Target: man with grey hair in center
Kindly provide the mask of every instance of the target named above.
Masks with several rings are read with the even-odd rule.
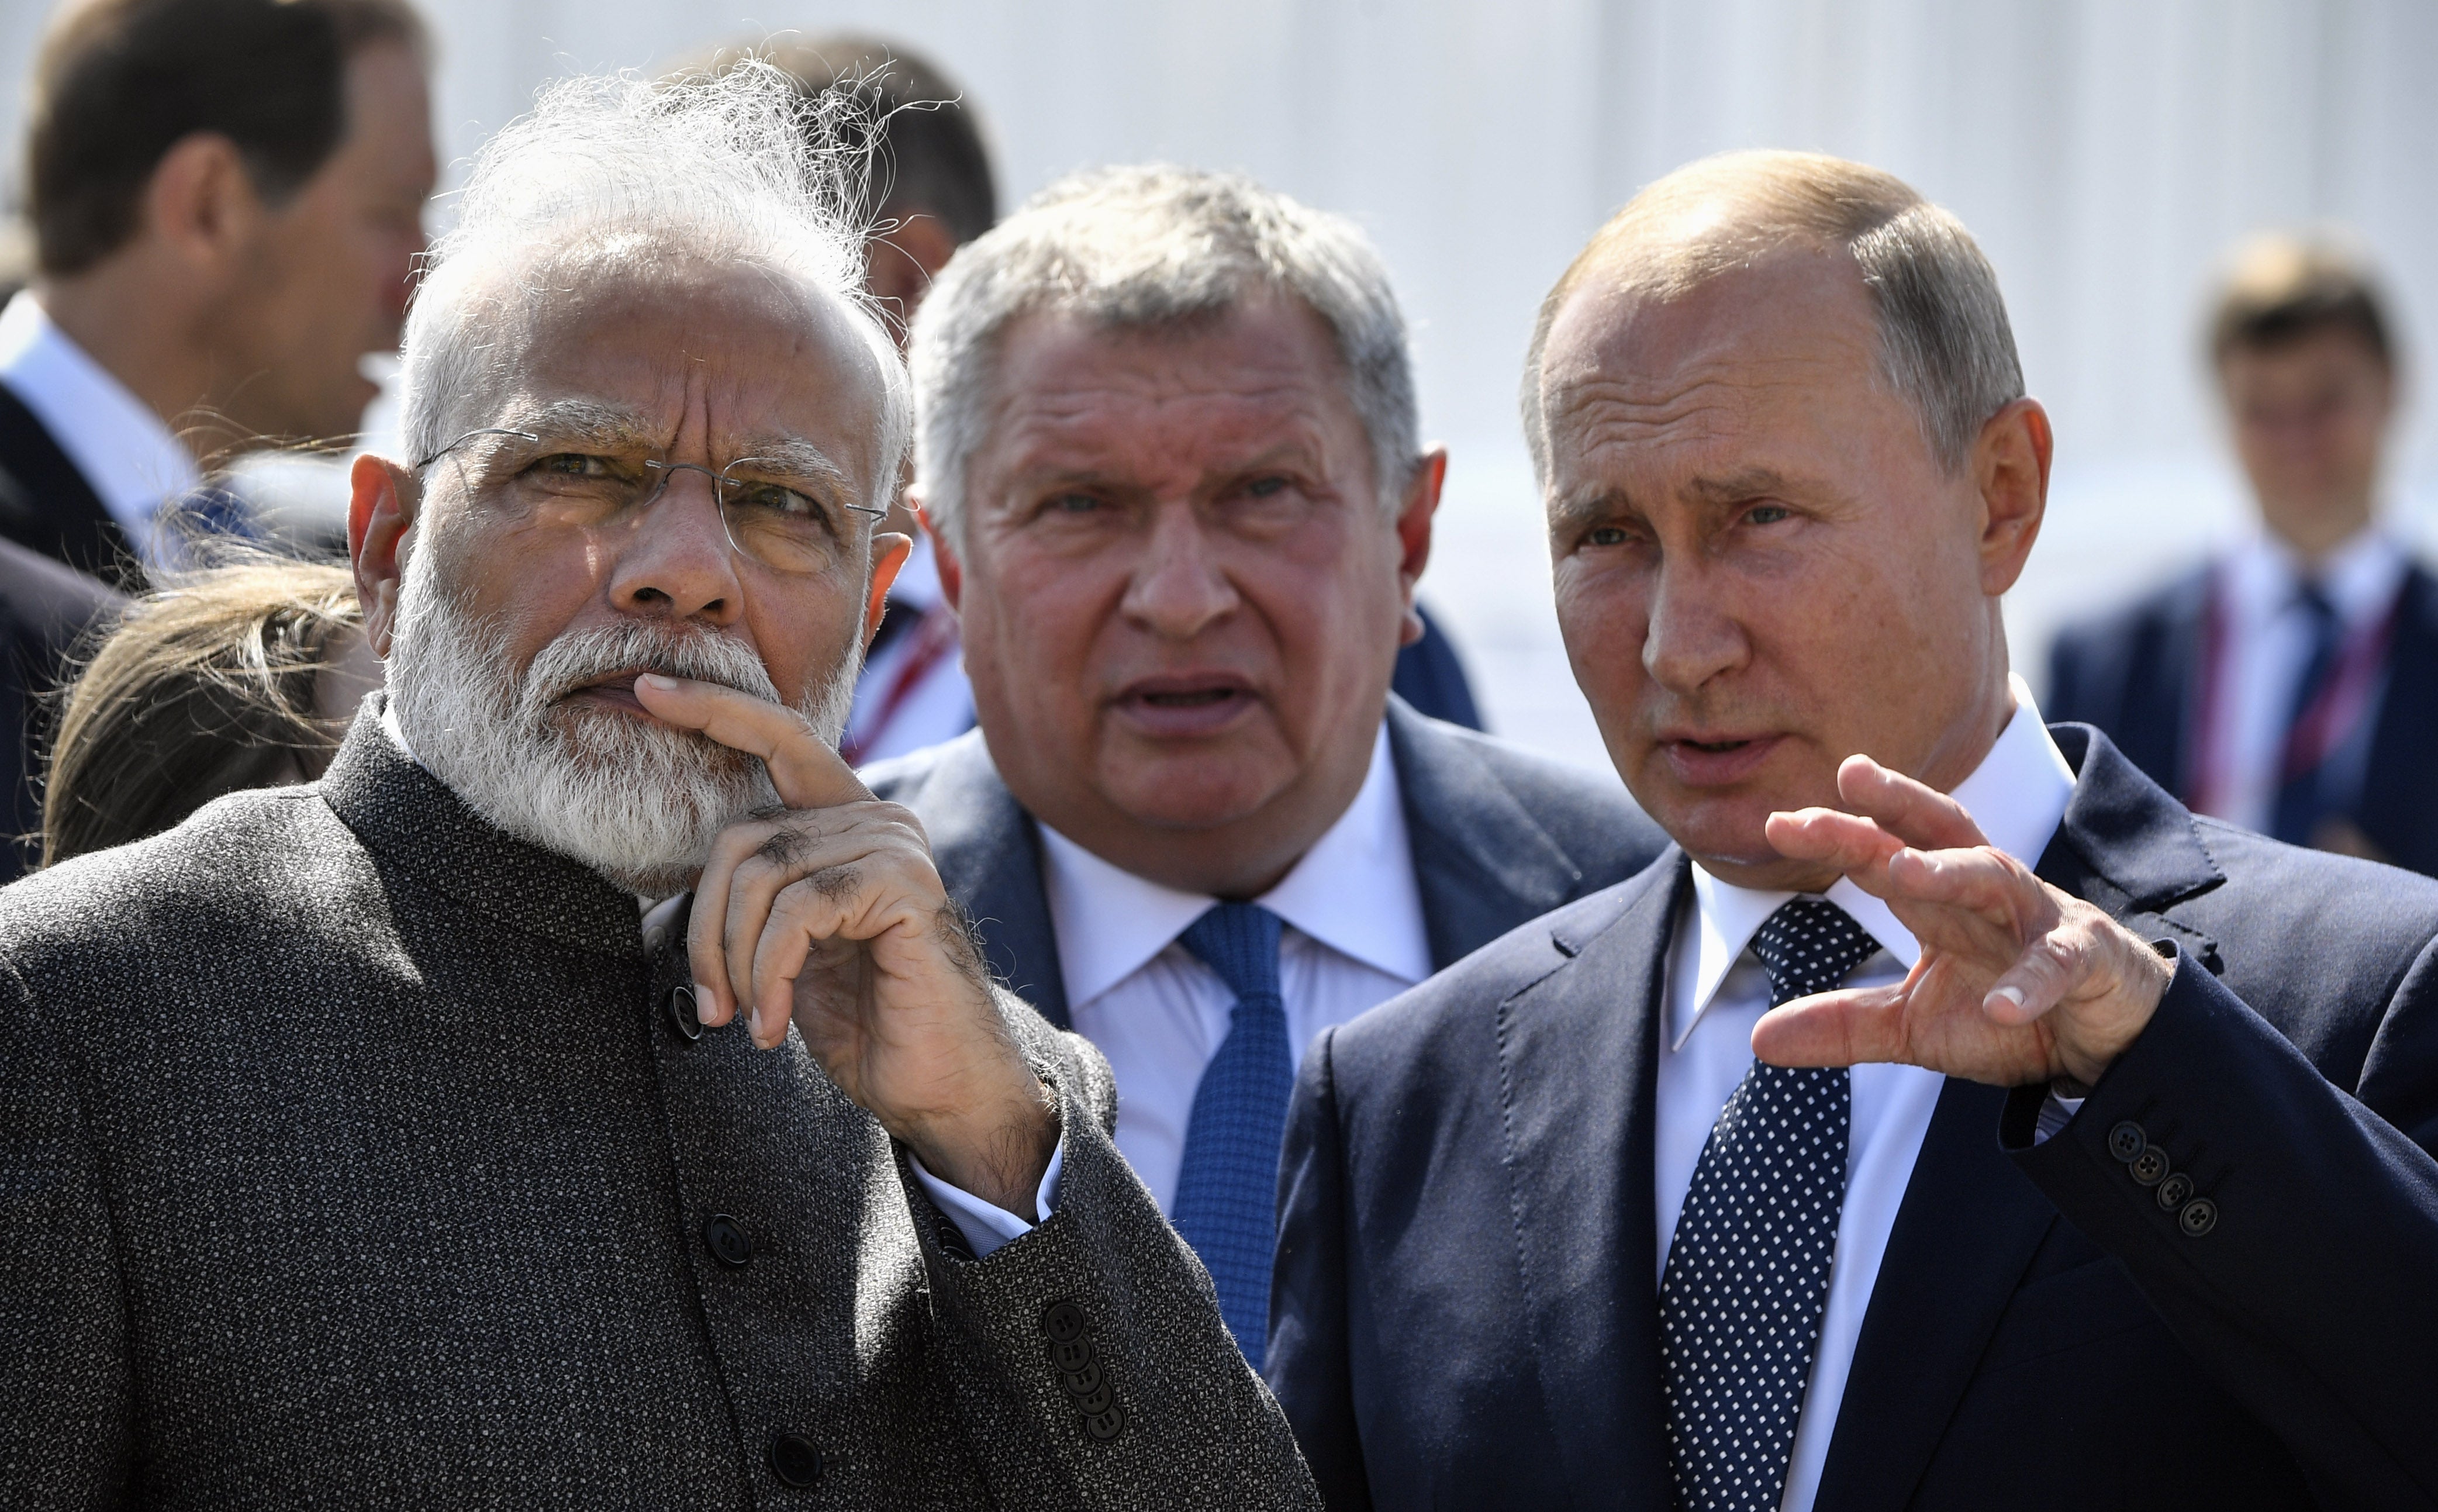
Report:
[[[911,413],[899,355],[862,290],[862,239],[839,208],[837,160],[808,149],[785,79],[752,66],[680,86],[570,80],[484,150],[411,311],[402,375],[407,458],[356,463],[349,542],[369,639],[389,671],[319,784],[226,797],[163,837],[70,862],[0,892],[0,1503],[13,1508],[371,1506],[1264,1507],[1311,1505],[1313,1489],[1276,1406],[1236,1351],[1199,1269],[1110,1142],[1116,1099],[1104,1058],[991,983],[912,815],[872,798],[834,751],[859,656],[909,542],[873,527],[895,489]]]
[[[1544,302],[1525,377],[1525,419],[1544,489],[1561,630],[1618,771],[1676,845],[1638,878],[1538,921],[1308,1050],[1289,1133],[1269,1373],[1332,1507],[2023,1510],[2429,1507],[2438,1476],[2438,886],[2406,873],[2286,846],[2187,812],[2088,725],[2047,724],[2009,666],[2000,602],[2031,551],[2043,513],[2053,433],[2023,383],[1995,273],[1960,222],[1886,172],[1816,154],[1750,151],[1694,163],[1643,190],[1581,252]]]
[[[1053,1023],[1078,1030],[1109,1058],[1121,1100],[1116,1142],[1210,1270],[1230,1328],[1258,1363],[1268,1312],[1279,1143],[1296,1062],[1306,1042],[1538,914],[1627,876],[1655,854],[1659,838],[1612,778],[1574,771],[1418,714],[1389,692],[1400,647],[1421,635],[1413,591],[1428,558],[1446,455],[1421,446],[1406,332],[1381,259],[1352,226],[1236,176],[1140,166],[1086,173],[1051,188],[958,254],[919,310],[910,345],[919,418],[914,499],[926,514],[945,591],[958,611],[980,730],[867,773],[874,789],[922,816],[947,887],[976,917],[991,963]]]

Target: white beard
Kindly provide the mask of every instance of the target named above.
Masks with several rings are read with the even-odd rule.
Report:
[[[639,897],[662,898],[692,885],[724,827],[781,804],[763,762],[698,734],[559,701],[571,689],[604,674],[638,667],[729,686],[772,703],[780,700],[767,670],[752,650],[723,635],[646,621],[565,633],[543,648],[521,676],[515,672],[500,628],[469,620],[452,585],[441,580],[432,542],[408,556],[386,677],[401,730],[415,758],[478,813],[511,835],[574,860]],[[834,750],[844,729],[861,660],[859,638],[832,676],[796,709]]]

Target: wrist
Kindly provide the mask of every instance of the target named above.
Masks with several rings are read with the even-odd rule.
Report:
[[[1060,1127],[1054,1092],[1026,1068],[1023,1086],[925,1119],[896,1132],[934,1176],[997,1207],[1036,1220],[1036,1193],[1058,1142]]]
[[[2070,1041],[2060,1035],[2053,1080],[2060,1086],[2080,1087],[2080,1093],[2060,1092],[2060,1095],[2085,1095],[2141,1034],[2156,1013],[2174,976],[2178,952],[2172,940],[2147,941],[2116,925],[2121,965],[2114,988],[2094,1012],[2080,1019],[2090,1030]]]

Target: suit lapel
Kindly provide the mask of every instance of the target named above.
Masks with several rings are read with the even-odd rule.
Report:
[[[1488,767],[1460,743],[1392,696],[1387,706],[1387,722],[1434,969],[1441,969],[1568,899],[1582,878],[1580,870]]]
[[[2058,1218],[2054,1209],[1999,1147],[1995,1131],[2008,1091],[1949,1077],[1940,1094],[1882,1259],[1857,1344],[1815,1507],[1886,1508],[1904,1504],[1926,1467],[2020,1279]],[[2217,942],[2166,911],[2224,881],[2185,811],[2096,732],[2083,725],[2058,725],[2051,733],[2078,777],[2066,811],[2037,869],[2042,880],[2096,904],[2134,929],[2174,933],[2196,959],[2215,969]]]
[[[1657,1342],[1652,1131],[1657,1023],[1676,909],[1689,897],[1689,863],[1674,849],[1630,886],[1640,890],[1612,925],[1586,940],[1556,939],[1572,960],[1500,1005],[1498,1024],[1506,1110],[1506,1150],[1528,1328],[1554,1442],[1580,1504],[1667,1506],[1670,1491]]]
[[[2427,792],[2432,733],[2438,731],[2438,582],[2417,565],[2409,569],[2397,606],[2396,622],[2358,807],[2360,827],[2399,864],[2424,870],[2438,859],[2429,848]]]
[[[1056,1027],[1070,1028],[1069,1006],[1042,877],[1037,838],[1031,820],[1003,785],[979,729],[943,746],[924,802],[935,862],[946,885],[980,927],[991,969]]]
[[[0,384],[0,535],[122,588],[141,587],[142,578],[125,537],[85,478],[30,410],[4,384]]]

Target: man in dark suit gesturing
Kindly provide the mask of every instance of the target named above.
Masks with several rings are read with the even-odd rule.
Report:
[[[318,785],[231,794],[163,836],[68,861],[0,892],[0,1503],[11,1507],[500,1506],[1301,1507],[1316,1501],[1282,1418],[1228,1334],[1200,1272],[1108,1139],[1116,1109],[1105,1062],[991,983],[910,815],[872,798],[834,751],[857,660],[908,539],[871,528],[896,489],[911,413],[898,352],[861,293],[862,240],[822,186],[771,69],[683,85],[567,80],[481,153],[409,324],[401,392],[410,460],[358,459],[349,532],[367,639],[390,671]]]
[[[1420,446],[1406,333],[1380,259],[1353,228],[1241,179],[1159,168],[1086,174],[1051,189],[959,254],[921,306],[911,346],[919,418],[917,482],[976,693],[980,732],[870,772],[873,786],[923,816],[948,886],[977,918],[994,966],[1055,1023],[1073,1025],[1109,1057],[1121,1094],[1118,1145],[1210,1270],[1231,1327],[1257,1362],[1266,1322],[1278,1147],[1301,1045],[1537,914],[1631,875],[1663,844],[1612,779],[1569,771],[1415,713],[1389,695],[1399,647],[1422,633],[1412,593],[1427,559],[1445,455]]]
[[[1544,303],[1525,400],[1547,501],[1560,616],[1575,667],[1628,784],[1679,845],[1635,880],[1539,920],[1310,1049],[1290,1127],[1269,1374],[1333,1505],[1933,1508],[2427,1506],[2438,1485],[2438,890],[2405,873],[2288,847],[2187,813],[2086,726],[2046,727],[2008,668],[1999,600],[2030,552],[2042,514],[2051,430],[2023,389],[1994,274],[1959,223],[1884,173],[1832,159],[1770,152],[1707,160],[1648,188],[1598,236]]]

